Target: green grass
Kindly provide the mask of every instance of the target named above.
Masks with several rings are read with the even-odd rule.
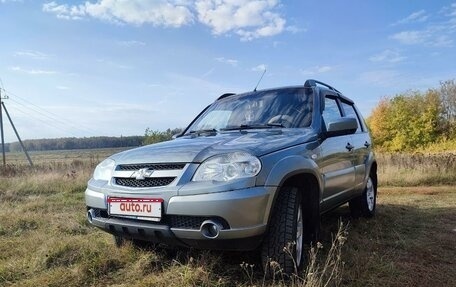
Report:
[[[0,176],[0,286],[305,286],[303,282],[296,278],[285,280],[280,275],[271,280],[265,280],[255,253],[217,252],[180,250],[175,252],[164,250],[139,250],[130,245],[116,248],[110,235],[89,226],[85,217],[84,192],[87,181],[96,162],[86,155],[76,158],[71,154],[62,153],[68,158],[45,161],[46,155],[42,154],[42,160],[33,171],[18,165]],[[329,253],[329,267],[339,264],[329,286],[456,286],[456,276],[454,272],[456,265],[456,186],[442,185],[438,186],[392,187],[382,186],[379,190],[377,216],[372,219],[352,219],[346,205],[322,217],[322,248],[313,248],[314,268],[308,273],[297,274],[308,281],[306,286],[319,286],[330,275],[322,273]],[[338,233],[340,220],[349,226],[336,243],[337,248],[330,252],[334,236]],[[74,160],[80,161],[79,165],[74,165]]]

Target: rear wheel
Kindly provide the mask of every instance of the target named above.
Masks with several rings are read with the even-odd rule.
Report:
[[[284,273],[289,274],[296,273],[304,264],[303,248],[304,236],[304,224],[303,215],[302,196],[298,188],[294,187],[284,187],[280,190],[269,225],[269,229],[264,239],[261,249],[261,255],[262,263],[266,273],[270,275],[280,270]]]
[[[370,175],[367,181],[366,186],[361,196],[354,199],[349,202],[349,205],[351,213],[354,217],[359,217],[361,216],[369,218],[375,216],[376,204],[377,188],[376,184],[372,175]]]

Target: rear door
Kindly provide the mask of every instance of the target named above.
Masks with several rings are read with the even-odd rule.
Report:
[[[358,120],[358,128],[356,132],[352,135],[352,144],[354,148],[353,150],[355,174],[355,191],[362,191],[364,185],[364,181],[366,172],[366,164],[371,148],[371,144],[369,134],[366,126],[365,126],[361,116],[353,104],[347,102],[341,101],[341,105],[343,109],[344,117],[350,117],[354,118]]]

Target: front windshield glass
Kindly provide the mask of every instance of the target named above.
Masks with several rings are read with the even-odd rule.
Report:
[[[193,124],[188,130],[188,132],[210,130],[225,130],[241,128],[256,128],[275,127],[296,128],[307,127],[311,124],[313,101],[313,94],[307,95],[304,88],[286,88],[286,89],[263,91],[231,96],[217,101],[208,108]]]

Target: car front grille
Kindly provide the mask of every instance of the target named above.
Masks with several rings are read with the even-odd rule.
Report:
[[[119,164],[114,171],[112,183],[118,186],[133,188],[145,188],[162,187],[170,185],[177,182],[182,175],[186,166],[186,163],[138,163],[136,164]]]
[[[134,178],[121,178],[117,177],[114,182],[118,185],[128,187],[142,188],[151,187],[156,187],[165,186],[171,184],[175,179],[175,177],[165,177],[147,178],[139,180]]]

